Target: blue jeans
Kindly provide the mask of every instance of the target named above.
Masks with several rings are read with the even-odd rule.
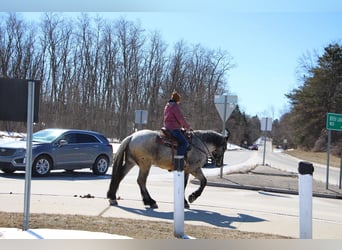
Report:
[[[171,133],[177,140],[179,144],[178,148],[177,149],[177,154],[180,155],[184,156],[186,152],[188,145],[188,143],[185,137],[181,131],[180,129],[174,129],[176,130],[172,130]]]

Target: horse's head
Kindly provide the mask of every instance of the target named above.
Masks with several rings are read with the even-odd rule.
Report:
[[[212,152],[213,160],[215,164],[215,165],[219,167],[223,165],[223,162],[224,154],[227,148],[228,139],[229,137],[229,132],[227,136],[225,136],[221,135],[217,137],[217,139],[215,142],[215,148]]]
[[[213,162],[216,166],[222,166],[223,164],[223,160],[224,154],[227,148],[227,144],[229,135],[229,133],[225,136],[217,132],[210,130],[207,131],[198,131],[197,136],[199,136],[202,141],[208,145],[212,145],[208,147],[208,151],[210,147],[210,149]]]

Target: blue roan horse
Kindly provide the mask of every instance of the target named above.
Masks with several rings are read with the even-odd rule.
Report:
[[[152,199],[146,187],[146,182],[151,166],[154,165],[167,170],[173,170],[173,165],[171,149],[169,146],[158,143],[156,139],[159,137],[160,132],[149,130],[141,130],[130,135],[123,140],[116,153],[114,158],[112,176],[107,196],[111,205],[117,205],[117,199],[116,194],[120,183],[127,173],[135,166],[139,166],[139,172],[137,182],[140,188],[141,193],[144,205],[154,208],[158,208],[156,201]],[[201,194],[207,182],[206,178],[203,173],[201,168],[207,163],[208,157],[212,157],[215,163],[222,161],[227,145],[228,136],[224,136],[217,132],[210,130],[197,130],[192,132],[191,148],[187,153],[184,171],[185,181],[184,186],[185,188],[188,181],[189,173],[200,181],[200,185],[198,189],[191,194],[188,198],[190,203],[196,200]],[[184,204],[187,209],[189,205],[185,198]]]

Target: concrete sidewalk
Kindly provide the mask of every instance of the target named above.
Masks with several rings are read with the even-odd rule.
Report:
[[[209,176],[207,185],[212,186],[232,188],[267,191],[268,192],[294,194],[298,194],[298,190],[299,182],[297,173],[284,171],[265,165],[257,165],[256,168],[246,173],[224,174],[221,179],[220,176]],[[326,188],[326,184],[317,180],[313,180],[313,196],[316,197],[342,199],[342,190],[336,185],[329,185],[327,190]],[[198,180],[192,180],[193,183],[197,184]]]
[[[201,198],[191,205],[191,209],[185,211],[186,223],[191,224],[241,230],[242,231],[268,233],[296,238],[298,237],[298,198],[293,195],[271,195],[267,192],[273,192],[293,194],[298,194],[298,175],[290,170],[284,171],[268,166],[255,165],[260,161],[257,155],[238,165],[225,166],[224,173],[229,173],[228,168],[239,167],[244,173],[235,172],[230,174],[224,174],[222,179],[217,174],[219,169],[208,169],[213,173],[207,175],[208,187]],[[31,213],[38,213],[71,214],[80,214],[88,216],[114,217],[172,222],[173,216],[173,206],[172,197],[164,196],[173,192],[173,184],[172,175],[167,172],[167,176],[151,175],[149,183],[153,183],[150,188],[159,206],[158,210],[147,209],[142,206],[141,198],[137,190],[136,178],[132,176],[125,180],[125,184],[119,193],[122,198],[119,202],[119,206],[109,207],[108,202],[104,195],[108,185],[108,179],[101,179],[96,181],[96,189],[92,189],[93,198],[85,199],[74,196],[75,190],[70,193],[69,188],[75,186],[73,181],[62,181],[59,188],[66,191],[58,194],[52,193],[43,194],[39,192],[31,196]],[[64,239],[68,238],[77,239],[116,239],[127,238],[124,236],[81,231],[55,230],[41,228],[24,231],[14,228],[0,228],[0,239],[24,239],[28,238],[43,239]],[[316,208],[323,206],[315,213],[313,239],[338,239],[342,238],[341,228],[342,222],[338,213],[329,213],[329,208],[333,212],[340,209],[340,201],[322,198]],[[12,188],[7,188],[8,192],[0,195],[1,210],[5,212],[21,212],[23,207],[22,193],[14,193]],[[327,191],[323,182],[313,181],[313,195],[328,198],[340,199],[342,191],[332,184]],[[48,180],[44,181],[35,182],[36,190],[46,189],[50,184]],[[81,190],[92,183],[87,180],[77,181],[77,187]],[[197,188],[196,180],[191,180],[189,190]],[[255,203],[261,203],[262,207],[255,211]],[[266,192],[253,192],[236,189],[257,190]],[[221,197],[229,197],[230,201]],[[289,165],[296,166],[296,162]],[[220,187],[230,187],[225,189]]]

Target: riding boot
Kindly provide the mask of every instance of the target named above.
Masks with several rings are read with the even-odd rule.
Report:
[[[174,170],[179,171],[183,171],[184,169],[184,156],[182,155],[175,155],[174,158]]]

